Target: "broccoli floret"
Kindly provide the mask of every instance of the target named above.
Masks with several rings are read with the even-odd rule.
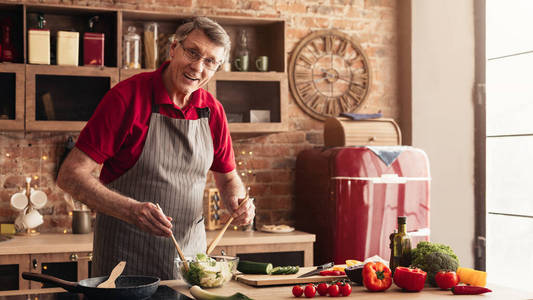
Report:
[[[411,265],[414,267],[420,268],[428,273],[427,279],[431,284],[435,286],[435,282],[434,277],[438,271],[445,270],[456,271],[460,262],[450,246],[424,241],[417,244],[417,247],[411,250],[411,256],[412,260]]]
[[[459,261],[453,250],[449,246],[437,243],[433,243],[425,241],[422,241],[417,244],[416,248],[412,249],[411,252],[412,265],[419,266],[423,264],[426,255],[431,253],[436,252],[447,254],[451,257],[458,262]]]
[[[447,254],[440,252],[433,252],[428,254],[424,257],[424,261],[422,265],[418,266],[418,267],[427,272],[427,279],[433,286],[437,286],[435,280],[435,275],[440,271],[456,271],[458,267],[458,261]]]

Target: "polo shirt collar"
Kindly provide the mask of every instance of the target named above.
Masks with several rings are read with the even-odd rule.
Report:
[[[153,82],[153,92],[154,100],[155,104],[164,105],[171,105],[178,108],[172,101],[169,96],[163,83],[162,74],[165,68],[169,65],[170,61],[165,61],[155,72]],[[185,107],[179,109],[184,110],[189,108],[190,106],[199,108],[202,107],[201,98],[199,95],[199,89],[194,91],[190,97],[190,99]]]

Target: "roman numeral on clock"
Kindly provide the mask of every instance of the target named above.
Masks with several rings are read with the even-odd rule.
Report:
[[[313,64],[313,61],[307,57],[302,55],[299,57],[299,61],[301,61],[305,64],[302,65],[307,68],[311,68]]]

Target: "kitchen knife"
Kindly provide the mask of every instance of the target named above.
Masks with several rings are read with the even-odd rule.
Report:
[[[334,266],[334,262],[330,262],[319,266],[315,269],[299,276],[296,278],[301,278],[308,277],[319,274],[320,272],[321,271],[330,268]]]

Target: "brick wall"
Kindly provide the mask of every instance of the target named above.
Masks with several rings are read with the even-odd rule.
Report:
[[[136,1],[123,0],[103,1],[40,1],[27,1],[27,3],[64,3],[68,5],[85,5],[132,9],[172,11],[189,14],[282,18],[286,21],[288,58],[291,51],[301,39],[313,30],[335,28],[357,37],[370,60],[373,76],[373,83],[369,97],[359,112],[373,113],[381,110],[385,117],[399,118],[399,107],[397,91],[397,28],[396,0],[306,0],[302,1],[290,0],[194,0]],[[265,135],[245,139],[234,136],[234,145],[237,162],[241,162],[240,171],[251,171],[244,179],[251,187],[251,195],[255,197],[257,210],[257,224],[283,223],[292,224],[294,215],[298,210],[294,206],[294,168],[297,155],[301,150],[323,144],[322,123],[311,118],[300,109],[289,95],[289,132]],[[45,216],[45,224],[40,227],[41,232],[62,232],[70,229],[71,218],[68,214],[69,209],[62,193],[55,185],[54,179],[58,161],[63,152],[66,139],[70,135],[76,137],[77,133],[33,133],[1,132],[0,140],[0,222],[13,222],[17,214],[9,207],[9,197],[25,184],[24,177],[33,176],[32,185],[36,184],[48,194],[49,202],[42,211]],[[214,186],[212,176],[208,177],[208,186]]]

